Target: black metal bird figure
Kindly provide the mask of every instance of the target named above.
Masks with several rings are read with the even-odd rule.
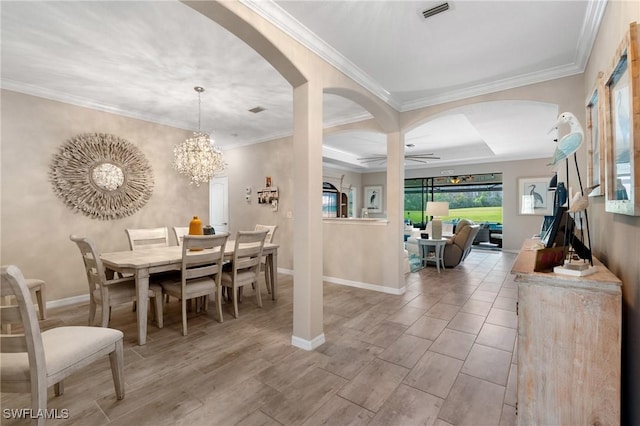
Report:
[[[530,195],[534,197],[534,205],[540,204],[541,205],[545,204],[544,203],[544,200],[542,196],[537,192],[535,191],[536,185],[533,185],[533,184],[529,186],[531,188],[530,193]]]

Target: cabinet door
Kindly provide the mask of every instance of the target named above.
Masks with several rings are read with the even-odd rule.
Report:
[[[620,294],[522,282],[519,286],[518,331],[518,425],[545,424],[568,425],[589,424],[620,424],[621,298]]]

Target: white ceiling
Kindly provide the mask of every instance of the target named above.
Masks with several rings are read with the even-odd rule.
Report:
[[[239,39],[184,4],[176,1],[32,2],[1,1],[2,88],[187,129],[198,130],[198,97],[193,87],[203,85],[201,129],[210,132],[223,150],[287,135],[292,133],[292,90],[286,81],[261,57]],[[397,109],[403,111],[583,72],[606,2],[568,1],[450,1],[451,10],[426,20],[418,12],[441,2],[425,1],[288,1],[242,0],[247,5],[269,19]],[[559,112],[553,105],[522,102],[494,102],[451,110],[407,133],[407,143],[415,144],[407,153],[433,152],[442,158],[431,165],[461,164],[552,156],[554,145],[547,133]],[[358,158],[386,152],[383,135],[360,132],[327,136],[324,144],[327,163],[362,171],[380,169],[384,163],[364,165]],[[339,124],[371,117],[363,108],[342,97],[325,94],[324,125]],[[258,105],[267,110],[257,114],[247,111]],[[425,166],[409,161],[407,167]]]

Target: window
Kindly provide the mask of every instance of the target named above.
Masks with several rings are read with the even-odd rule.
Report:
[[[417,227],[424,227],[429,219],[425,214],[427,201],[449,201],[449,216],[441,219],[445,221],[466,218],[478,222],[502,223],[502,173],[492,173],[474,175],[437,177],[410,179],[405,179],[405,192],[404,207],[405,221],[410,222]]]
[[[338,217],[338,192],[337,188],[333,185],[327,182],[323,182],[322,205],[322,217],[333,218]]]

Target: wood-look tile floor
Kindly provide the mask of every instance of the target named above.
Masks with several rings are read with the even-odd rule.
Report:
[[[187,337],[181,335],[180,305],[174,300],[166,306],[163,330],[150,323],[147,345],[136,345],[135,316],[129,304],[113,309],[111,326],[125,332],[125,400],[116,401],[107,357],[65,380],[65,395],[56,398],[49,388],[48,408],[69,409],[68,420],[49,420],[49,424],[100,425],[104,424],[143,425],[505,425],[515,424],[516,376],[516,287],[509,273],[515,254],[474,250],[462,265],[438,273],[431,267],[406,275],[407,293],[397,296],[331,284],[324,285],[324,315],[326,343],[311,353],[291,346],[292,316],[292,276],[280,275],[279,301],[273,303],[262,284],[264,308],[258,308],[251,291],[246,291],[238,319],[233,319],[229,305],[224,305],[225,321],[217,323],[213,303],[207,313],[189,315]],[[49,310],[49,319],[40,323],[43,329],[64,325],[85,325],[88,312],[88,304]],[[29,394],[2,394],[1,408],[29,408]],[[21,423],[2,417],[2,425]]]

